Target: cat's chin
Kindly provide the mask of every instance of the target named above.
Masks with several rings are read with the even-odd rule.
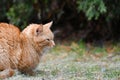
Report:
[[[43,47],[42,54],[46,54],[51,48],[52,47],[45,47],[44,49]]]

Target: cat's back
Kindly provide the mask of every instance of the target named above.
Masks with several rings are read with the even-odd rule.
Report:
[[[12,66],[10,67],[15,68],[16,64],[18,63],[17,60],[17,59],[21,58],[19,56],[20,50],[21,52],[20,45],[20,30],[15,26],[11,24],[4,23],[0,23],[0,70],[2,70],[6,67]]]
[[[0,23],[0,47],[2,47],[2,49],[5,45],[6,49],[8,45],[10,47],[11,46],[12,47],[16,45],[15,43],[19,42],[19,39],[20,31],[16,26],[6,23]]]
[[[13,36],[20,33],[19,29],[15,26],[11,24],[5,23],[0,23],[0,36],[6,35],[4,37],[8,35],[11,35],[12,36],[13,34]],[[9,37],[10,37],[11,36],[9,36]]]

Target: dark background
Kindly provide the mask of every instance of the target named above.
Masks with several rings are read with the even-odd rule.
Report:
[[[42,23],[44,24],[50,21],[53,21],[54,23],[52,27],[52,29],[54,32],[56,41],[63,42],[73,41],[77,41],[82,40],[87,43],[92,43],[101,44],[105,42],[106,41],[112,41],[119,42],[120,40],[120,25],[119,27],[120,21],[120,0],[0,0],[0,22],[5,22],[13,24],[19,27],[21,30],[25,28],[28,24],[33,23]]]

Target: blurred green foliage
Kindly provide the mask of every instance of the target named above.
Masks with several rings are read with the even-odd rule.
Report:
[[[11,23],[19,27],[21,30],[25,28],[28,24],[33,23],[45,23],[52,20],[55,22],[53,23],[60,26],[54,27],[51,28],[55,28],[55,29],[62,26],[62,28],[66,30],[67,28],[66,37],[68,32],[69,35],[69,31],[74,30],[74,32],[79,30],[86,29],[89,33],[87,34],[86,30],[84,34],[85,35],[87,35],[84,37],[89,37],[91,34],[96,36],[95,34],[99,34],[97,36],[101,35],[99,39],[103,38],[107,39],[110,37],[117,40],[119,40],[115,38],[118,38],[120,31],[119,27],[118,27],[120,19],[120,0],[1,0],[0,3],[0,22],[6,22]],[[79,35],[77,36],[81,36],[83,35]],[[66,26],[69,25],[71,26]],[[96,32],[98,33],[93,33]],[[76,34],[78,34],[77,32]],[[106,34],[106,38],[105,36]]]
[[[103,0],[77,0],[78,6],[78,11],[83,11],[87,17],[89,21],[90,20],[93,18],[98,19],[99,16],[107,11],[106,9],[105,2],[104,4]]]
[[[19,4],[15,4],[9,8],[8,12],[6,13],[7,17],[10,22],[11,23],[17,25],[22,24],[21,29],[23,29],[25,25],[26,25],[29,20],[29,18],[33,10],[33,7],[30,5],[28,4],[27,6],[25,3],[21,3],[18,5]]]
[[[60,3],[64,3],[64,5],[67,4],[69,6],[71,6],[71,4],[77,6],[72,9],[74,9],[78,11],[78,12],[82,12],[81,11],[85,13],[85,14],[88,19],[88,20],[95,19],[99,19],[99,16],[107,12],[109,15],[107,16],[115,16],[117,13],[119,17],[120,13],[119,9],[120,9],[117,5],[120,5],[118,0],[115,1],[109,0],[110,1],[106,0],[78,0],[71,0],[73,1],[66,0],[62,1],[64,0],[58,1],[60,0],[51,0],[53,1],[45,0],[10,0],[12,1],[8,0],[1,0],[1,4],[0,2],[1,7],[0,12],[1,10],[0,20],[3,20],[6,16],[9,21],[9,22],[17,25],[22,24],[22,25],[26,25],[26,22],[27,24],[29,19],[32,15],[32,12],[35,10],[41,10],[43,6],[44,9],[43,14],[48,13],[49,13],[51,9],[51,5],[52,7],[56,7],[56,4],[59,9],[53,8],[57,11],[57,10],[62,10],[60,11],[58,11],[59,13],[56,13],[60,15],[60,14],[63,10],[65,13],[64,8],[60,9],[61,8],[59,4]],[[45,16],[51,15],[49,14]],[[42,10],[41,13],[42,15]]]

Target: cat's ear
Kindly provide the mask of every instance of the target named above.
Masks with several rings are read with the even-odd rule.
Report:
[[[41,24],[39,28],[38,26],[35,31],[35,34],[38,35],[42,33],[43,31],[43,26]]]
[[[45,24],[42,26],[49,28],[52,26],[53,22],[53,21],[50,22]]]

